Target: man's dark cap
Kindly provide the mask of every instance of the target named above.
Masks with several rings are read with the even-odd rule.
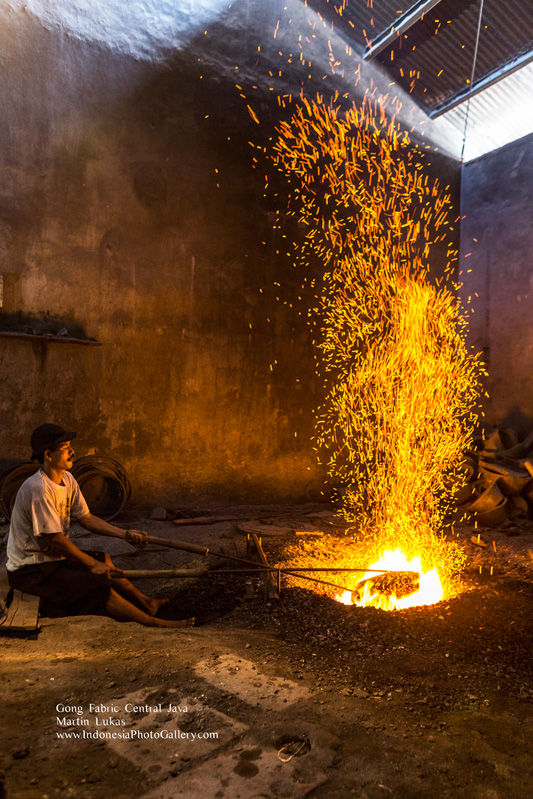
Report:
[[[47,450],[51,449],[60,444],[72,440],[76,437],[77,433],[72,431],[68,431],[64,428],[58,425],[50,423],[46,423],[41,425],[34,430],[30,439],[30,444],[32,448],[32,455],[31,460],[35,460]]]

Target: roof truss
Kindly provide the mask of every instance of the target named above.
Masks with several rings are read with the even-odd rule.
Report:
[[[419,0],[406,11],[402,14],[398,16],[390,26],[373,38],[370,44],[363,53],[363,57],[366,61],[371,60],[388,47],[400,36],[422,18],[428,12],[441,2],[441,0]]]

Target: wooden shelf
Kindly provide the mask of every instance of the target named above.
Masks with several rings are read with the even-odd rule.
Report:
[[[7,337],[41,342],[46,344],[51,343],[72,343],[93,346],[101,346],[101,342],[96,340],[75,338],[76,337],[60,336],[49,334],[45,334],[41,335],[24,333],[20,332],[0,331],[0,337]]]

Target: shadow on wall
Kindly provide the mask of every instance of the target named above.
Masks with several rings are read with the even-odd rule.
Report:
[[[315,470],[311,448],[312,412],[318,396],[310,336],[304,317],[276,298],[281,281],[295,292],[300,280],[284,278],[292,266],[280,231],[271,230],[272,199],[264,199],[264,174],[254,167],[251,142],[262,144],[273,128],[254,125],[236,88],[234,54],[227,55],[227,31],[223,23],[162,64],[143,63],[55,30],[45,30],[28,16],[20,53],[11,52],[4,136],[10,164],[0,207],[13,232],[3,261],[18,290],[7,293],[1,324],[56,335],[64,329],[74,338],[99,340],[102,347],[49,347],[44,367],[23,341],[1,342],[4,383],[0,400],[17,425],[1,433],[2,450],[18,455],[26,432],[48,418],[84,427],[83,444],[123,461],[132,479],[135,497],[194,492],[246,496],[302,495]],[[233,45],[245,62],[252,47],[250,31],[242,27]],[[221,51],[218,70],[202,64],[203,53]]]

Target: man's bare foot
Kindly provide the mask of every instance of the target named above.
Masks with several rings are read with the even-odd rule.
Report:
[[[148,597],[143,601],[143,605],[148,615],[152,616],[156,616],[160,608],[168,604],[168,599],[157,599]]]
[[[192,618],[180,620],[166,620],[154,618],[153,621],[153,626],[156,627],[174,628],[194,626],[195,622],[195,618],[193,616]]]

